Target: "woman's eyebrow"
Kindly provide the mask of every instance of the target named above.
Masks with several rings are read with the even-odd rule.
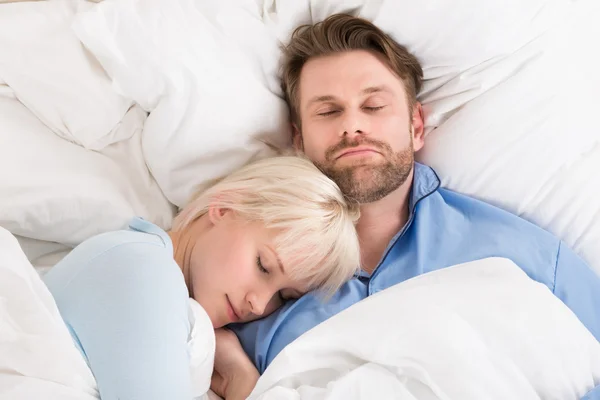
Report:
[[[282,274],[285,274],[284,268],[282,263],[278,255],[274,249],[270,246],[266,245],[268,246],[266,246],[269,250],[274,256],[277,262],[279,268]]]

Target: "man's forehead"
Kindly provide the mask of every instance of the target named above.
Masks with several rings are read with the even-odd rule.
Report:
[[[308,61],[303,67],[300,75],[299,92],[302,103],[307,104],[316,101],[331,101],[336,97],[352,95],[363,95],[378,92],[396,93],[395,91],[403,89],[401,82],[387,67],[384,63],[372,54],[366,51],[354,51],[315,58]]]

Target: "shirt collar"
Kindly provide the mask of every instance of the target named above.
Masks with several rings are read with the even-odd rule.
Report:
[[[440,186],[441,182],[437,174],[431,167],[415,162],[414,169],[413,185],[412,185],[409,203],[409,215],[412,214],[417,203],[437,190]]]
[[[414,166],[413,183],[410,194],[409,205],[409,220],[406,225],[408,225],[415,210],[416,204],[433,193],[439,188],[441,183],[439,178],[435,172],[431,167],[415,162]],[[405,229],[404,226],[394,237],[388,245],[384,253],[385,254]],[[363,270],[360,270],[357,276],[363,278],[370,278],[371,275]]]

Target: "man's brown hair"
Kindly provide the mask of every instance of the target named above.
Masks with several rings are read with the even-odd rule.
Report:
[[[335,14],[320,22],[313,25],[302,25],[293,32],[290,43],[283,50],[282,87],[285,97],[290,109],[290,120],[300,128],[300,119],[298,91],[299,81],[302,68],[310,58],[355,50],[366,50],[378,55],[397,76],[402,80],[407,96],[407,100],[411,109],[416,101],[416,96],[421,87],[423,73],[419,61],[405,47],[399,44],[369,21],[346,14]]]

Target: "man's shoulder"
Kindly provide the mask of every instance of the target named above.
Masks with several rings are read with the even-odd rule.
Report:
[[[550,232],[524,218],[504,209],[498,205],[492,204],[483,200],[445,188],[441,188],[437,191],[440,197],[438,200],[442,200],[441,206],[445,206],[453,209],[453,210],[466,215],[474,222],[483,222],[517,226],[521,229],[532,230],[557,240]],[[435,201],[435,197],[431,199]]]
[[[555,259],[561,241],[553,234],[541,227],[523,218],[497,206],[467,195],[444,188],[440,188],[425,200],[422,208],[416,210],[421,228],[425,225],[435,223],[436,227],[445,231],[449,234],[456,234],[461,236],[463,241],[472,243],[474,245],[487,246],[492,242],[498,251],[515,252],[530,251],[543,253],[545,258]]]
[[[472,197],[446,189],[439,189],[420,204],[416,211],[414,220],[409,233],[409,238],[419,238],[406,242],[414,245],[413,262],[417,262],[420,273],[475,260],[491,257],[503,257],[511,260],[527,273],[530,278],[545,284],[552,290],[554,286],[554,277],[560,249],[560,240],[548,231],[518,216],[496,206]]]

